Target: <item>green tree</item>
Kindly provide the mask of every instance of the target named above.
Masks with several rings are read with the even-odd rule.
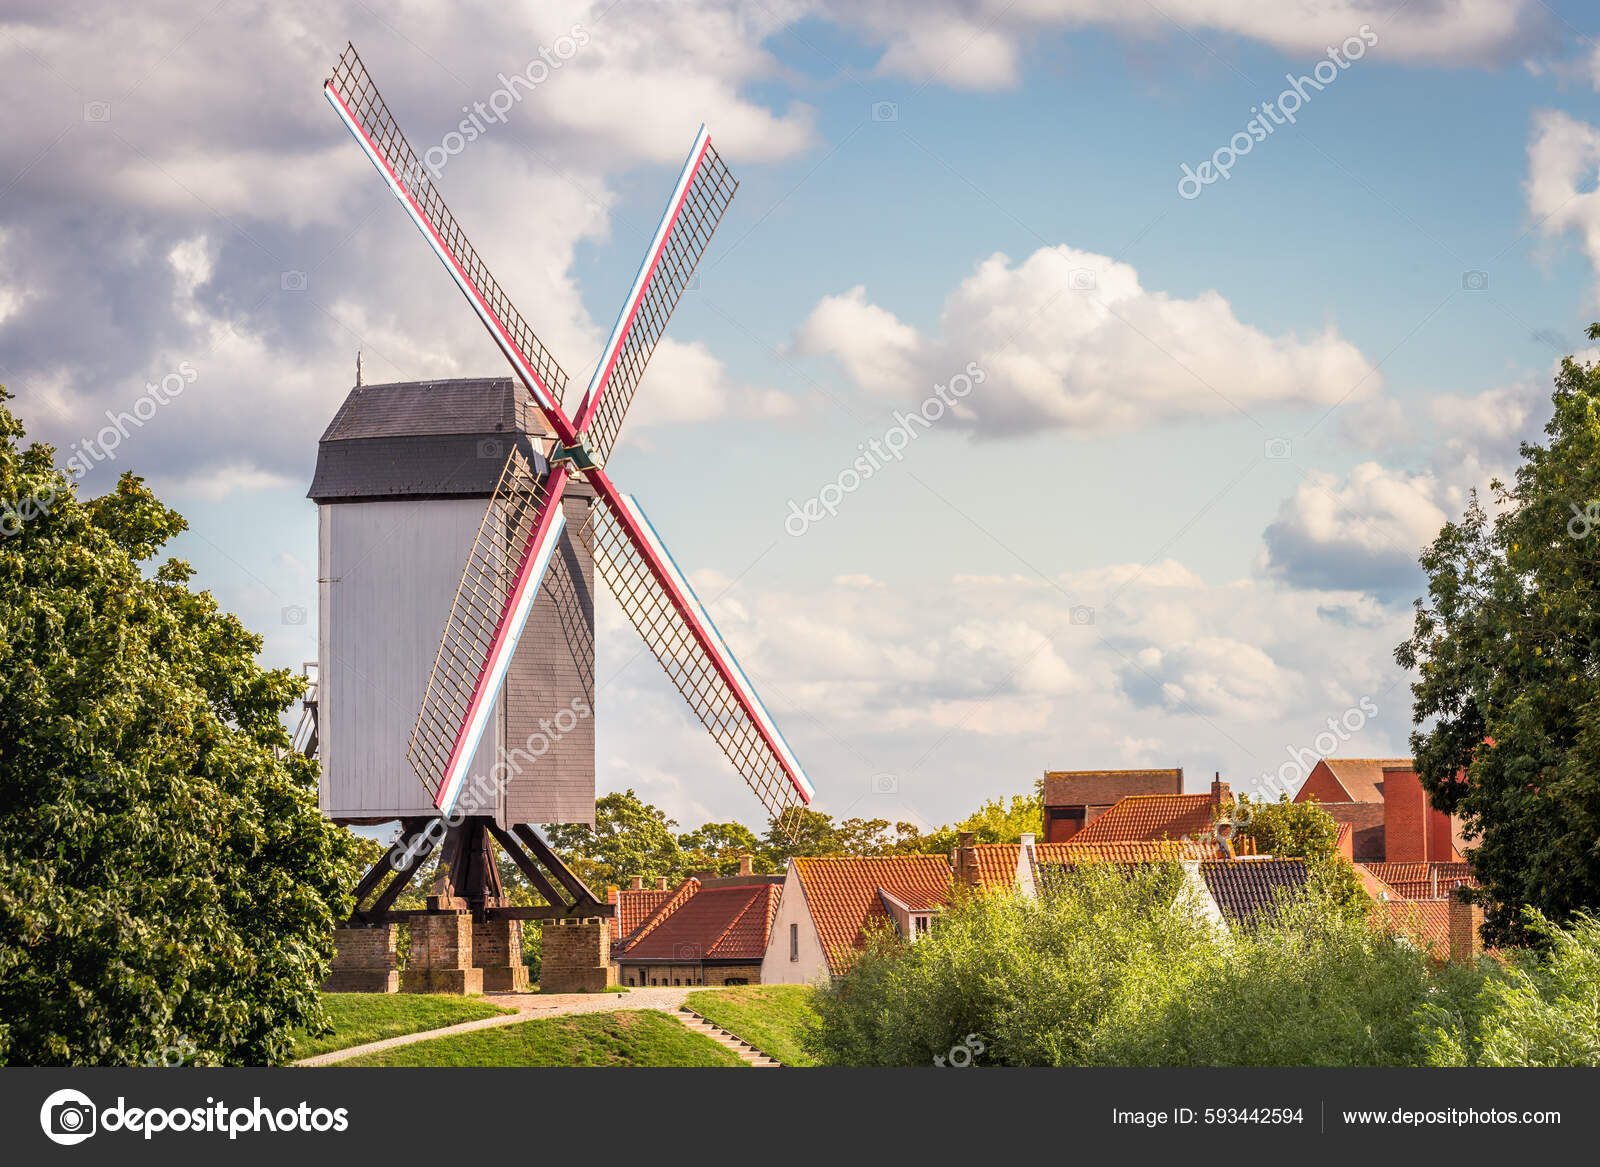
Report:
[[[1486,911],[1485,938],[1499,944],[1527,937],[1518,909],[1527,904],[1558,923],[1600,904],[1600,712],[1600,530],[1592,530],[1600,499],[1600,367],[1566,358],[1557,374],[1546,443],[1524,443],[1514,485],[1491,483],[1497,514],[1491,518],[1475,494],[1460,522],[1447,524],[1420,558],[1428,579],[1428,598],[1417,602],[1412,636],[1395,651],[1399,664],[1418,673],[1412,687],[1416,725],[1411,742],[1420,780],[1436,808],[1460,816],[1473,847],[1469,857]],[[1591,325],[1589,336],[1600,340],[1600,325]]]
[[[171,559],[147,571],[159,550],[186,525],[129,473],[105,497],[81,500],[44,445],[20,446],[25,433],[0,393],[0,768],[0,1064],[125,1064],[193,1049],[195,1061],[229,1064],[278,1063],[289,1057],[291,1029],[324,1024],[316,990],[330,968],[333,927],[348,911],[362,851],[354,836],[318,813],[314,763],[291,752],[279,717],[300,694],[301,682],[291,670],[264,671],[255,662],[262,642],[204,592],[190,590],[188,565]]]
[[[581,824],[553,824],[544,828],[547,839],[567,864],[602,898],[607,885],[625,886],[629,876],[666,877],[672,885],[686,876],[685,858],[673,829],[678,825],[661,810],[642,801],[631,788],[623,792],[613,792],[596,800],[596,823],[593,829]]]
[[[773,868],[754,833],[738,822],[721,823],[708,823],[697,829],[679,836],[678,841],[687,868],[692,871],[715,870],[719,875],[728,876],[738,873],[741,857],[749,854],[753,859],[753,869],[759,874],[769,873]]]
[[[1257,853],[1285,858],[1297,857],[1305,859],[1313,880],[1323,888],[1329,900],[1353,917],[1364,918],[1371,913],[1371,903],[1351,862],[1345,859],[1337,849],[1338,823],[1313,799],[1303,802],[1291,802],[1283,795],[1276,801],[1254,800],[1242,795],[1236,802],[1235,816],[1244,821],[1240,834],[1254,842]]]

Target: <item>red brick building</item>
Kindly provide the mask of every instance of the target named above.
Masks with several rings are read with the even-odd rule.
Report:
[[[1211,835],[1215,818],[1223,806],[1232,804],[1233,798],[1229,784],[1218,779],[1213,781],[1210,793],[1184,794],[1180,793],[1131,795],[1123,798],[1095,818],[1071,839],[1075,843],[1147,842],[1207,837]]]
[[[620,983],[627,986],[672,985],[733,985],[761,983],[760,971],[782,887],[783,876],[755,876],[746,872],[738,876],[691,878],[670,893],[624,940],[612,954]]]
[[[1180,769],[1108,770],[1046,772],[1044,776],[1044,843],[1066,842],[1125,797],[1134,796],[1182,795],[1184,773]]]
[[[1337,822],[1350,824],[1352,832],[1352,858],[1359,862],[1415,862],[1460,863],[1465,857],[1459,821],[1431,807],[1409,759],[1348,759],[1324,758],[1317,763],[1296,795],[1296,803],[1316,799]]]

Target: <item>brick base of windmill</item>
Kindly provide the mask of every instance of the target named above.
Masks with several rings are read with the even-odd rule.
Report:
[[[616,906],[599,901],[533,829],[521,825],[505,831],[489,817],[469,818],[444,833],[438,871],[423,909],[395,910],[391,906],[438,843],[438,820],[407,819],[398,838],[356,887],[357,909],[334,937],[336,953],[324,992],[471,994],[529,990],[529,970],[521,958],[523,923],[536,920],[543,923],[541,990],[547,992],[595,992],[617,983],[610,959],[610,918]],[[547,902],[541,906],[508,905],[488,843],[491,837]],[[403,926],[411,932],[407,969],[398,969],[398,935]]]

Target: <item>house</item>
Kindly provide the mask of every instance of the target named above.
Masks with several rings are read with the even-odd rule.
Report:
[[[1380,918],[1396,935],[1406,938],[1438,960],[1463,960],[1482,952],[1481,930],[1483,919],[1482,908],[1453,896],[1433,899],[1388,899],[1379,906]]]
[[[1448,897],[1458,888],[1476,886],[1467,863],[1463,862],[1396,862],[1362,863],[1361,867],[1382,883],[1395,899],[1424,900]]]
[[[1076,843],[1136,842],[1208,837],[1212,834],[1214,821],[1223,806],[1232,804],[1233,798],[1229,784],[1218,779],[1212,781],[1210,793],[1133,795],[1125,797],[1099,815],[1071,838]]]
[[[1200,861],[1198,874],[1225,921],[1232,927],[1249,930],[1274,919],[1278,908],[1284,901],[1304,894],[1309,880],[1309,870],[1304,859],[1250,856],[1234,859],[1215,859]]]
[[[869,929],[889,926],[910,943],[928,931],[935,916],[950,904],[953,891],[949,859],[941,854],[885,857],[797,857],[789,859],[773,928],[760,969],[761,983],[806,984],[846,971],[865,944]]]
[[[761,983],[761,969],[778,903],[782,877],[753,875],[747,858],[738,876],[719,878],[711,876],[691,877],[673,891],[623,939],[611,954],[618,971],[618,983],[628,986],[669,985],[736,985]]]
[[[1409,759],[1353,759],[1323,758],[1315,765],[1295,797],[1296,803],[1315,799],[1336,821],[1352,827],[1352,857],[1359,862],[1461,861],[1466,851],[1459,820],[1432,808]]]
[[[1032,834],[1024,834],[1019,844],[976,844],[969,833],[962,835],[951,861],[957,883],[983,891],[1019,889],[1027,896],[1036,894],[1042,871],[1095,862],[1138,864],[1174,861],[1190,862],[1217,856],[1217,844],[1185,841],[1121,841],[1106,843],[1039,843]]]
[[[1144,795],[1180,795],[1183,789],[1183,770],[1178,769],[1132,770],[1048,771],[1044,774],[1044,842],[1049,843],[1068,842],[1089,823],[1126,797]]]
[[[610,919],[612,953],[616,951],[619,945],[628,938],[664,903],[677,892],[681,892],[684,888],[669,889],[666,877],[659,877],[653,887],[645,888],[642,876],[632,876],[628,889],[622,890],[608,886],[606,901],[617,906],[617,911]]]

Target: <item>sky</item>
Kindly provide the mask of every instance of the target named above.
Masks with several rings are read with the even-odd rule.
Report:
[[[830,813],[941,825],[1054,769],[1182,766],[1192,790],[1218,772],[1239,791],[1292,790],[1316,755],[1403,756],[1412,725],[1408,678],[1392,659],[1424,587],[1417,552],[1542,431],[1553,370],[1600,314],[1600,18],[1586,4],[1522,1],[987,0],[389,4],[344,0],[139,4],[9,0],[0,14],[0,376],[32,438],[86,459],[78,490],[95,495],[135,471],[191,524],[168,550],[264,639],[263,663],[295,667],[316,656],[316,512],[305,496],[320,434],[352,384],[359,350],[366,382],[506,374],[504,359],[319,92],[346,40],[354,42],[415,148],[441,160],[438,185],[500,283],[575,381],[585,382],[700,122],[742,185],[654,358],[608,469],[646,508],[779,721]],[[686,826],[762,813],[601,589],[596,729],[600,788],[633,788]],[[472,143],[447,137],[474,101],[506,108]]]

